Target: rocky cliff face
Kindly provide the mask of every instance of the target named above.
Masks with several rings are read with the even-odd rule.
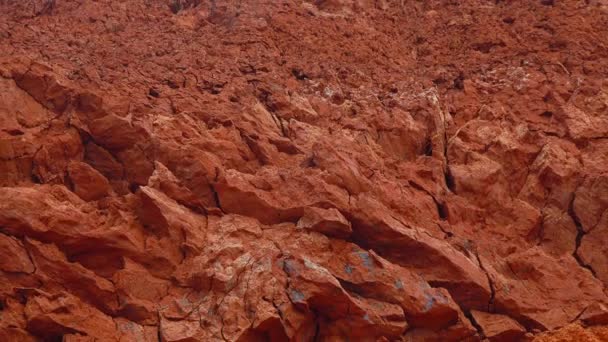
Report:
[[[607,333],[599,326],[608,324],[608,3],[603,0],[470,1],[356,0],[278,1],[178,0],[16,1],[0,2],[0,341],[478,341],[559,340],[560,336],[601,340]]]

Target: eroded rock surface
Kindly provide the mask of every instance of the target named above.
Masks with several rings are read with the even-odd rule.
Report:
[[[41,0],[0,2],[0,341],[482,341],[560,341],[564,338],[594,341],[605,339],[608,322],[608,42],[608,3],[604,1],[425,1],[335,0],[325,1]]]

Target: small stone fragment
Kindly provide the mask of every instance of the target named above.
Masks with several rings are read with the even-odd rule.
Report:
[[[303,229],[314,231],[324,234],[331,237],[342,238],[347,238],[352,232],[351,224],[338,210],[333,208],[329,209],[325,209],[314,207],[309,207],[304,209],[304,214],[297,223],[297,227]]]
[[[498,314],[494,314],[473,310],[471,313],[475,321],[481,328],[484,334],[489,341],[496,342],[503,342],[516,341],[524,335],[526,331],[522,326],[510,317]]]
[[[103,175],[88,164],[81,162],[71,162],[68,166],[68,171],[70,179],[74,187],[74,192],[85,201],[91,201],[100,199],[108,195],[110,188],[109,182]]]
[[[580,321],[581,321],[587,325],[608,325],[608,308],[605,304],[599,303],[593,303],[584,311],[580,317]]]

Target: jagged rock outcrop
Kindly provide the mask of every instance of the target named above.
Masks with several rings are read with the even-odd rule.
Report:
[[[608,324],[608,88],[608,5],[602,1],[468,2],[359,0],[246,2],[242,0],[0,1],[0,307],[0,341],[484,341],[553,341],[561,338],[602,341]]]

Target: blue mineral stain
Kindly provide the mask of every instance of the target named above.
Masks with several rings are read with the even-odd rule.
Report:
[[[398,279],[398,280],[395,281],[395,287],[398,289],[403,289],[404,287],[402,281]]]
[[[351,265],[347,264],[346,264],[344,268],[344,271],[348,274],[352,274],[353,269]]]
[[[440,303],[448,303],[448,299],[444,296],[444,294],[440,292],[439,294],[438,292],[438,298],[437,302]]]
[[[305,297],[303,293],[297,290],[294,289],[290,291],[289,296],[293,303],[294,302],[298,302],[302,301]]]
[[[286,273],[290,275],[294,275],[297,274],[297,271],[295,263],[291,260],[285,260],[283,264],[283,268]]]
[[[433,306],[435,302],[435,298],[432,296],[428,294],[425,294],[425,305],[423,309],[423,312],[428,312]]]
[[[360,251],[355,253],[362,259],[363,265],[369,269],[372,269],[373,267],[373,262],[368,252],[364,251]]]
[[[421,289],[425,290],[426,289],[431,289],[431,287],[426,281],[422,280],[420,280],[420,285]]]
[[[368,322],[372,323],[371,318],[370,320],[369,314],[366,313],[363,317],[364,320]]]

